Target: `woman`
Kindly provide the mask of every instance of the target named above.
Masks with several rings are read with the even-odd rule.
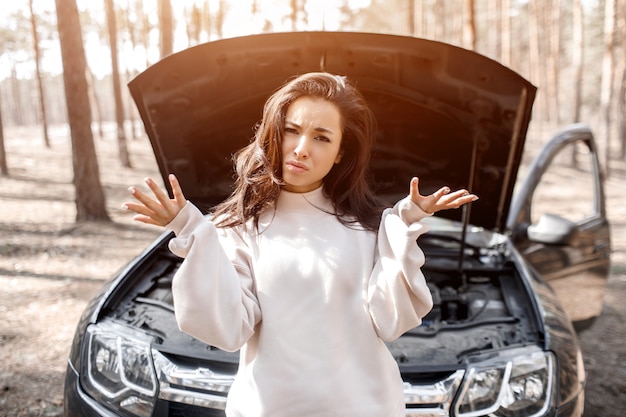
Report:
[[[228,396],[227,413],[228,417],[336,416],[404,417],[403,384],[399,370],[384,342],[393,340],[417,325],[432,307],[432,298],[420,269],[425,259],[415,240],[427,229],[419,220],[439,210],[455,208],[478,198],[462,189],[452,193],[446,186],[429,196],[420,196],[417,177],[410,180],[409,195],[391,208],[384,208],[367,185],[366,174],[375,128],[374,118],[361,95],[346,78],[325,73],[308,73],[289,81],[268,99],[254,141],[236,156],[237,179],[234,193],[215,209],[211,221],[186,200],[174,175],[169,178],[174,197],[170,199],[151,178],[146,181],[155,199],[131,186],[131,194],[140,202],[125,204],[138,221],[165,226],[177,235],[170,242],[171,251],[185,259],[172,281],[176,317],[181,330],[209,344],[232,352],[241,348],[239,370]]]

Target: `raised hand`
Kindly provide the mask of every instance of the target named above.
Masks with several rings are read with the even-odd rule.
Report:
[[[156,198],[152,198],[135,187],[131,185],[129,191],[133,197],[141,203],[123,203],[122,208],[138,213],[132,219],[148,224],[160,226],[165,226],[171,222],[186,204],[186,200],[176,177],[171,173],[168,178],[174,194],[174,198],[170,199],[166,192],[161,189],[152,178],[146,178],[145,182]]]
[[[454,209],[458,208],[465,204],[478,200],[478,196],[471,194],[466,190],[463,189],[452,192],[449,187],[445,186],[441,188],[432,194],[427,196],[422,196],[419,192],[419,178],[413,177],[410,183],[410,199],[416,204],[425,212],[431,214],[441,210]]]

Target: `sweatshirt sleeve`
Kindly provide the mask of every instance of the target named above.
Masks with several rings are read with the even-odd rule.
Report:
[[[368,302],[369,310],[375,329],[382,340],[387,341],[395,340],[405,332],[421,324],[421,320],[431,309],[433,305],[432,297],[421,269],[425,260],[423,252],[416,243],[417,238],[428,230],[427,226],[419,221],[430,215],[423,211],[407,197],[400,201],[392,208],[388,209],[383,213],[378,235],[376,260],[368,287]]]
[[[192,204],[188,202],[178,215],[168,226],[176,235],[169,243],[169,248],[175,255],[185,258],[173,279],[172,287],[176,320],[181,331],[187,333],[204,342],[227,351],[236,351],[245,343],[254,332],[254,328],[261,319],[261,313],[254,287],[248,247],[243,238],[233,229],[218,228]]]

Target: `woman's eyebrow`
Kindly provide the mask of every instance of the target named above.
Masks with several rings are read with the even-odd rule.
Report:
[[[315,131],[318,132],[334,134],[334,131],[331,129],[320,126],[314,128]],[[296,127],[301,128],[301,127],[298,123],[288,120],[286,120],[285,123],[286,125],[290,125]]]
[[[333,134],[334,133],[333,130],[323,127],[316,127],[315,130],[316,131],[320,132]]]

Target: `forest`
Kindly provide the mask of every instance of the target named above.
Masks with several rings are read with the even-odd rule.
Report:
[[[626,303],[626,180],[626,0],[0,0],[0,267],[0,415],[9,417],[62,416],[67,360],[76,325],[87,304],[112,276],[148,246],[162,230],[137,223],[121,205],[129,199],[127,187],[160,174],[127,85],[135,76],[168,55],[205,42],[258,33],[297,31],[360,31],[412,36],[445,42],[478,52],[514,70],[538,87],[525,154],[529,158],[550,137],[547,133],[576,122],[588,124],[596,137],[605,178],[607,216],[612,224],[611,276],[606,287],[602,314],[594,325],[579,336],[587,380],[584,417],[622,417],[626,408]],[[575,198],[561,198],[559,209],[571,210],[571,201],[588,198],[588,190],[579,186]],[[561,176],[546,193],[562,194]],[[567,165],[567,172],[579,172]]]
[[[267,32],[322,30],[362,31],[414,36],[441,41],[479,52],[518,72],[539,88],[533,114],[534,123],[557,126],[580,122],[591,125],[601,150],[603,169],[609,176],[613,161],[626,159],[626,0],[344,0],[319,2],[311,0],[189,0],[173,2],[169,0],[19,0],[4,6],[0,29],[0,175],[10,176],[10,157],[5,150],[3,128],[27,125],[41,125],[41,146],[50,147],[49,126],[67,124],[73,127],[74,172],[84,173],[75,182],[77,193],[77,220],[107,219],[99,187],[97,161],[91,141],[103,135],[103,123],[115,123],[121,166],[130,167],[133,161],[125,141],[141,135],[142,127],[125,84],[150,65],[168,55],[200,43],[228,37]]]

